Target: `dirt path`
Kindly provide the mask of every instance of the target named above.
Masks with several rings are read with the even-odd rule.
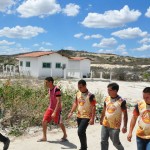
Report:
[[[9,150],[58,150],[65,149],[69,150],[78,149],[80,148],[80,145],[79,140],[77,134],[77,128],[69,128],[67,129],[68,137],[68,141],[66,142],[60,142],[59,139],[61,138],[62,134],[63,133],[59,130],[61,129],[56,129],[49,131],[48,132],[48,142],[37,142],[38,139],[42,137],[41,136],[42,132],[39,132],[31,136],[32,135],[28,135],[13,139],[14,138],[11,138],[11,142]],[[91,126],[88,127],[87,132],[88,146],[88,150],[100,150],[100,141],[101,125],[100,127],[99,123],[95,123],[95,125]],[[121,141],[125,148],[125,150],[135,150],[136,148],[135,133],[134,133],[132,141],[132,143],[128,142],[127,139],[127,133],[125,134],[120,133],[120,137]],[[116,150],[112,144],[111,140],[109,143],[110,144],[109,147],[110,150]],[[129,121],[131,117],[131,110],[129,113]],[[2,144],[0,144],[0,150],[2,150]]]

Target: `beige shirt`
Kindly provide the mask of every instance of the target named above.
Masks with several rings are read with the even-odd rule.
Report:
[[[112,99],[109,95],[105,100],[106,108],[105,115],[103,121],[103,125],[110,128],[116,129],[120,129],[122,118],[122,109],[121,107],[122,103],[124,100],[120,97],[119,96],[115,99]],[[125,104],[126,106],[126,103]]]
[[[134,115],[139,116],[138,124],[138,128],[136,134],[138,137],[145,139],[150,139],[150,105],[147,105],[144,100],[138,103],[138,111],[140,112],[135,113],[134,111]]]
[[[92,95],[91,93],[87,91],[86,93],[83,93],[79,91],[80,92],[77,92],[76,96],[76,100],[78,105],[77,110],[77,117],[80,118],[89,118],[90,120],[92,113],[92,105],[95,105],[96,103],[95,96],[92,100],[91,102],[90,100],[90,96]]]

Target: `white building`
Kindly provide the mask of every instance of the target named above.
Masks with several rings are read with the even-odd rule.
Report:
[[[50,52],[46,51],[48,52],[36,52],[28,53],[21,55],[20,54],[17,58],[19,61],[19,72],[24,75],[30,75],[34,77],[45,77],[49,76],[58,77],[64,77],[62,78],[70,77],[79,78],[88,77],[88,76],[90,72],[90,67],[91,61],[89,58],[81,57],[67,57],[55,52]]]

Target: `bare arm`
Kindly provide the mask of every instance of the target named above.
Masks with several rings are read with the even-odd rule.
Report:
[[[94,104],[92,107],[92,114],[90,119],[89,124],[92,125],[94,124],[94,120],[95,116],[96,106]]]
[[[52,117],[55,117],[56,115],[56,113],[61,104],[61,97],[59,96],[60,97],[56,97],[57,101],[57,102],[56,106],[52,115]]]
[[[127,128],[128,116],[127,110],[124,110],[123,113],[124,118],[123,116],[123,122],[124,124],[122,130],[123,133],[126,133],[127,132]]]
[[[73,112],[75,111],[77,107],[77,103],[76,100],[75,100],[72,106],[70,113],[68,114],[68,118],[70,118],[71,117]]]
[[[105,115],[106,109],[106,107],[104,105],[100,118],[100,124],[102,125],[103,120]]]
[[[61,104],[61,97],[57,97],[56,96],[57,102],[54,112],[58,112],[57,111]]]
[[[130,127],[128,137],[127,135],[127,140],[131,142],[132,134],[134,128],[137,120],[137,116],[132,116],[131,122],[130,123]]]

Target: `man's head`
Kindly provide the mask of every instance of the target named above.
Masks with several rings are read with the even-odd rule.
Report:
[[[45,80],[45,86],[49,88],[52,86],[53,86],[54,80],[52,77],[46,77]]]
[[[110,83],[107,87],[109,96],[113,98],[116,97],[119,89],[119,85],[116,83]]]
[[[82,92],[86,92],[87,90],[86,85],[86,81],[84,80],[79,80],[78,83],[78,89]]]
[[[147,104],[150,104],[150,87],[146,87],[143,91],[143,98]]]

